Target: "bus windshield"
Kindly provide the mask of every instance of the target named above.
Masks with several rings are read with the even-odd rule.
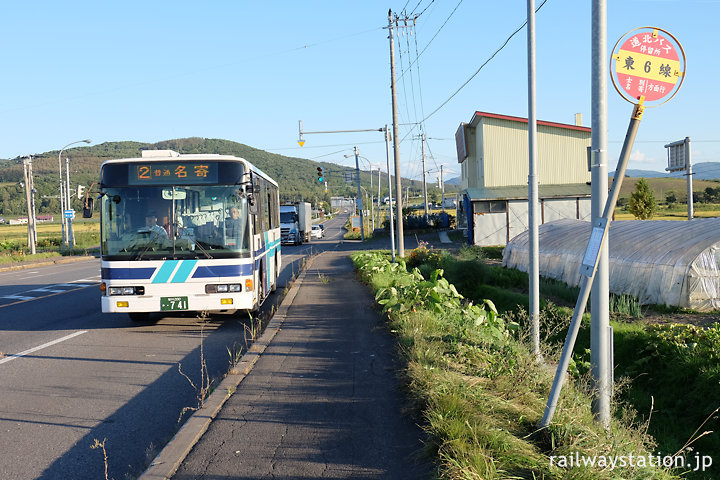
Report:
[[[183,185],[175,186],[109,187],[104,189],[101,206],[102,212],[101,244],[103,258],[113,260],[145,260],[171,258],[221,258],[250,256],[248,212],[247,197],[237,185]]]

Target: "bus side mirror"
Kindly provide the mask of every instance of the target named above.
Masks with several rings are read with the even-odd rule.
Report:
[[[258,213],[258,206],[255,198],[254,195],[248,195],[248,212],[253,215],[257,215]]]
[[[83,208],[83,218],[92,218],[93,212],[94,203],[94,199],[93,198],[88,196],[85,200],[85,202]]]

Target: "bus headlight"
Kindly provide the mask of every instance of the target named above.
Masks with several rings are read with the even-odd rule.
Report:
[[[107,292],[109,296],[130,295],[144,295],[144,287],[140,286],[125,286],[121,287],[107,287]]]
[[[238,284],[206,284],[205,287],[205,293],[235,293],[242,292],[242,285]]]

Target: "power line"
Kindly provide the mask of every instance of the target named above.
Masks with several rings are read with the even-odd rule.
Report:
[[[444,22],[423,49],[417,57],[416,62],[419,58],[434,40],[440,32],[448,22],[460,5],[463,0],[459,0],[458,4],[457,4],[453,10],[449,15]],[[405,75],[405,71],[402,71],[400,77],[401,78]],[[411,64],[407,67],[409,68],[413,65]],[[419,15],[415,17],[416,19]]]
[[[516,29],[494,53],[479,67],[473,75],[469,78],[446,100],[438,107],[421,121],[423,122],[427,120],[441,109],[475,77],[497,54],[508,44],[510,40],[526,26],[527,20],[520,26]],[[544,0],[536,9],[537,13],[548,1]]]

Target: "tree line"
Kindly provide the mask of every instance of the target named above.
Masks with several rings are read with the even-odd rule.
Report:
[[[169,149],[185,154],[217,154],[232,155],[244,158],[279,182],[281,201],[306,201],[316,204],[324,203],[329,205],[331,196],[355,197],[357,193],[356,183],[346,183],[342,172],[353,169],[335,164],[275,154],[239,143],[226,140],[193,137],[150,143],[127,141],[106,143],[63,150],[63,171],[66,156],[70,158],[71,193],[79,184],[87,186],[99,181],[100,165],[108,159],[140,157],[143,149]],[[38,214],[60,214],[59,191],[58,150],[32,155],[36,210]],[[27,214],[24,188],[21,184],[23,177],[23,156],[7,160],[0,160],[0,216],[19,216]],[[325,185],[317,181],[317,167],[324,167],[329,189],[325,193]],[[370,192],[370,172],[360,171],[361,185]],[[413,182],[403,179],[403,185],[411,186],[413,191],[422,190],[421,182]],[[82,206],[80,199],[72,199],[72,207],[78,211]],[[373,191],[377,192],[377,172],[373,177]],[[387,177],[383,176],[383,182],[387,182]]]

